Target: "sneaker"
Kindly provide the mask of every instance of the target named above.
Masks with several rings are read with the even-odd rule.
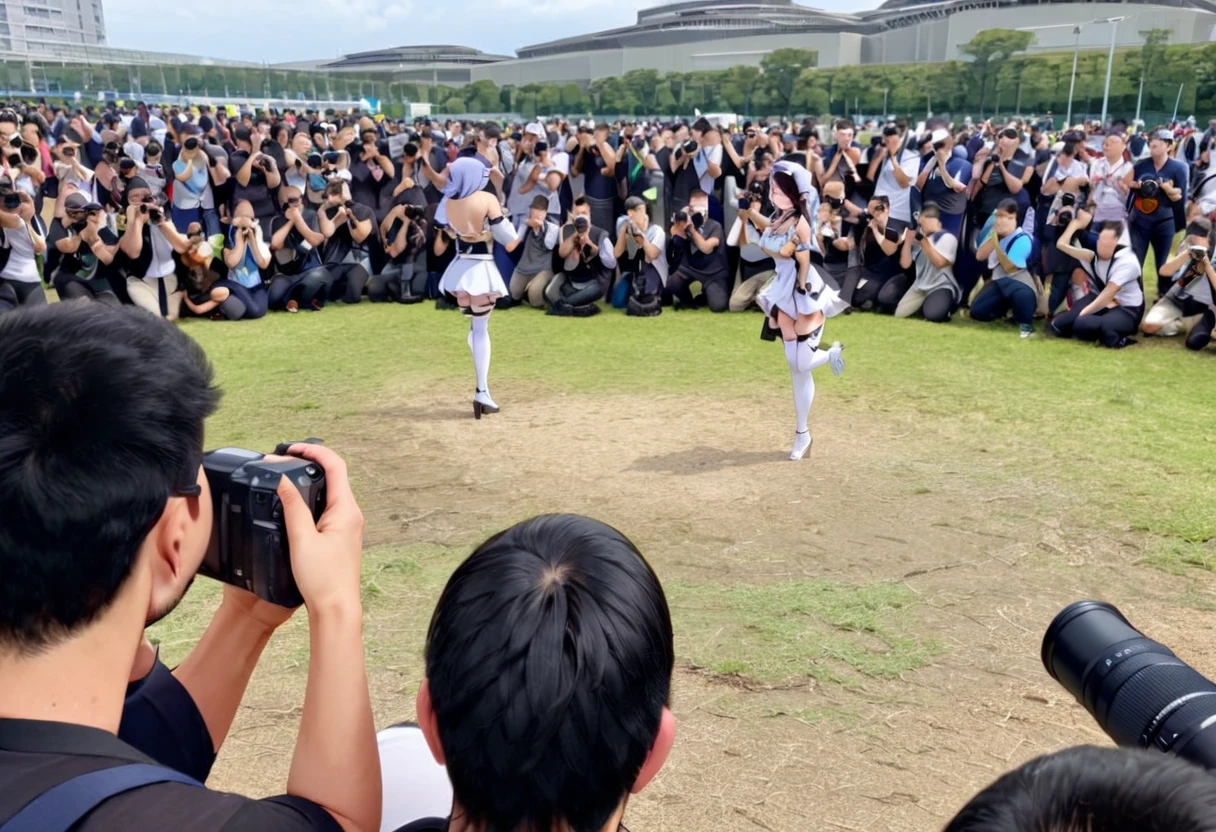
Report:
[[[1019,326],[1020,332],[1020,337],[1024,339],[1031,338],[1034,334],[1034,329],[1032,325],[1026,325],[1024,324]]]
[[[845,364],[842,353],[843,349],[843,345],[837,341],[832,344],[828,351],[828,358],[830,369],[835,376],[840,376],[844,370]]]

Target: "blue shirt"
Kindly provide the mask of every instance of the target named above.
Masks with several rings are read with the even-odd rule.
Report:
[[[1133,223],[1146,224],[1155,224],[1171,220],[1177,221],[1185,216],[1189,174],[1186,165],[1179,160],[1168,158],[1160,170],[1156,169],[1151,157],[1135,162],[1133,178],[1138,181],[1154,180],[1171,182],[1180,189],[1182,196],[1178,203],[1171,202],[1164,192],[1159,192],[1155,198],[1156,202],[1155,206],[1138,196],[1133,196],[1130,219]],[[1153,210],[1147,211],[1150,206]]]
[[[229,279],[233,280],[246,288],[255,288],[262,285],[260,271],[252,250],[252,243],[247,243],[243,260],[238,264],[236,268],[230,269]],[[228,234],[228,248],[235,248],[235,228],[230,227]]]

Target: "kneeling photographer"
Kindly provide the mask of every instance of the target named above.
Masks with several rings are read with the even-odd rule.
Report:
[[[0,689],[0,824],[43,832],[174,829],[178,832],[313,830],[373,832],[379,827],[381,781],[361,643],[360,556],[363,523],[341,458],[326,448],[298,443],[282,449],[295,458],[277,462],[231,448],[203,458],[203,425],[219,400],[209,364],[198,346],[175,326],[130,308],[65,302],[0,317],[0,441],[8,454],[0,476],[0,674],[6,682]],[[259,800],[207,790],[195,778],[153,762],[159,748],[131,746],[116,734],[165,742],[164,733],[129,724],[124,702],[128,681],[153,668],[136,693],[162,718],[184,703],[175,684],[166,684],[142,639],[144,628],[172,612],[200,569],[244,585],[227,587],[219,610],[196,649],[173,674],[196,711],[170,721],[184,737],[200,719],[214,748],[222,742],[265,641],[302,598],[307,611],[310,636],[309,674],[300,727],[285,795]],[[220,508],[241,508],[244,522],[216,523]],[[160,695],[176,698],[162,709],[146,699]]]
[[[610,293],[614,307],[627,308],[628,314],[639,316],[652,316],[660,313],[662,292],[668,278],[668,265],[666,255],[666,235],[659,225],[651,222],[645,200],[640,197],[632,196],[625,200],[625,214],[617,222],[618,239],[613,253],[620,265],[620,281]]]
[[[118,273],[112,268],[118,249],[119,239],[104,221],[102,205],[92,202],[84,193],[73,193],[64,200],[64,217],[53,219],[47,238],[48,252],[46,268],[51,277],[51,282],[61,300],[81,298],[100,300],[113,304],[120,302],[111,282]]]
[[[548,312],[554,315],[592,316],[600,311],[595,302],[605,296],[611,284],[616,267],[616,259],[608,231],[592,224],[590,202],[584,195],[575,199],[568,222],[561,228],[557,254],[562,263],[563,271],[555,276],[544,291],[550,306]]]
[[[424,262],[418,266],[425,252],[427,236],[426,208],[408,200],[409,194],[402,191],[380,224],[381,243],[388,262],[381,273],[372,277],[367,286],[368,299],[373,302],[395,301],[405,304],[421,302],[425,298],[427,276]]]
[[[1141,325],[1141,331],[1149,335],[1172,336],[1186,332],[1185,344],[1188,349],[1201,350],[1211,342],[1216,321],[1216,268],[1212,265],[1216,249],[1211,222],[1206,217],[1197,217],[1188,224],[1175,256],[1160,267],[1159,274],[1173,282],[1168,292],[1153,305]]]
[[[1073,303],[1070,310],[1054,317],[1049,325],[1055,335],[1088,341],[1099,341],[1109,348],[1120,348],[1128,345],[1130,337],[1137,332],[1144,309],[1144,299],[1140,264],[1132,248],[1123,244],[1125,225],[1119,221],[1102,222],[1095,231],[1078,240],[1077,233],[1089,225],[1090,215],[1081,211],[1066,227],[1057,245],[1060,251],[1075,259],[1079,263],[1085,284],[1085,295]]]
[[[898,301],[894,313],[895,317],[908,317],[920,311],[925,320],[933,322],[948,322],[961,297],[961,291],[953,271],[958,249],[958,238],[942,227],[941,213],[938,204],[930,202],[924,205],[918,215],[916,231],[905,235],[899,262],[911,284]],[[883,303],[883,292],[879,292],[879,302]],[[890,281],[884,291],[891,286]]]
[[[675,309],[689,309],[697,307],[690,289],[691,283],[700,281],[703,299],[712,312],[724,312],[728,310],[731,286],[724,245],[725,236],[721,225],[709,216],[709,197],[703,190],[692,190],[688,207],[675,213],[671,227],[671,272],[667,288],[675,300]]]

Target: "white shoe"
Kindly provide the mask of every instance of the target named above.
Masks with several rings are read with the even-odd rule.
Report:
[[[845,364],[842,353],[843,349],[843,345],[838,341],[833,343],[829,350],[829,363],[832,373],[836,376],[840,376],[844,370]]]
[[[790,461],[797,461],[803,458],[812,446],[812,438],[808,430],[804,432],[796,432],[794,447],[789,457]]]

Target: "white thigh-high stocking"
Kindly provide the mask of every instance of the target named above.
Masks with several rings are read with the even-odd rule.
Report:
[[[488,404],[493,401],[489,399],[488,382],[488,374],[491,358],[491,344],[488,332],[489,315],[472,316],[468,341],[472,353],[476,376],[478,394],[484,394]]]
[[[808,426],[809,414],[814,395],[814,382],[809,368],[804,369],[801,353],[806,349],[811,349],[803,342],[785,340],[784,345],[787,361],[790,367],[796,418],[796,433],[793,451],[790,456],[791,461],[801,459],[811,445],[811,439]]]

